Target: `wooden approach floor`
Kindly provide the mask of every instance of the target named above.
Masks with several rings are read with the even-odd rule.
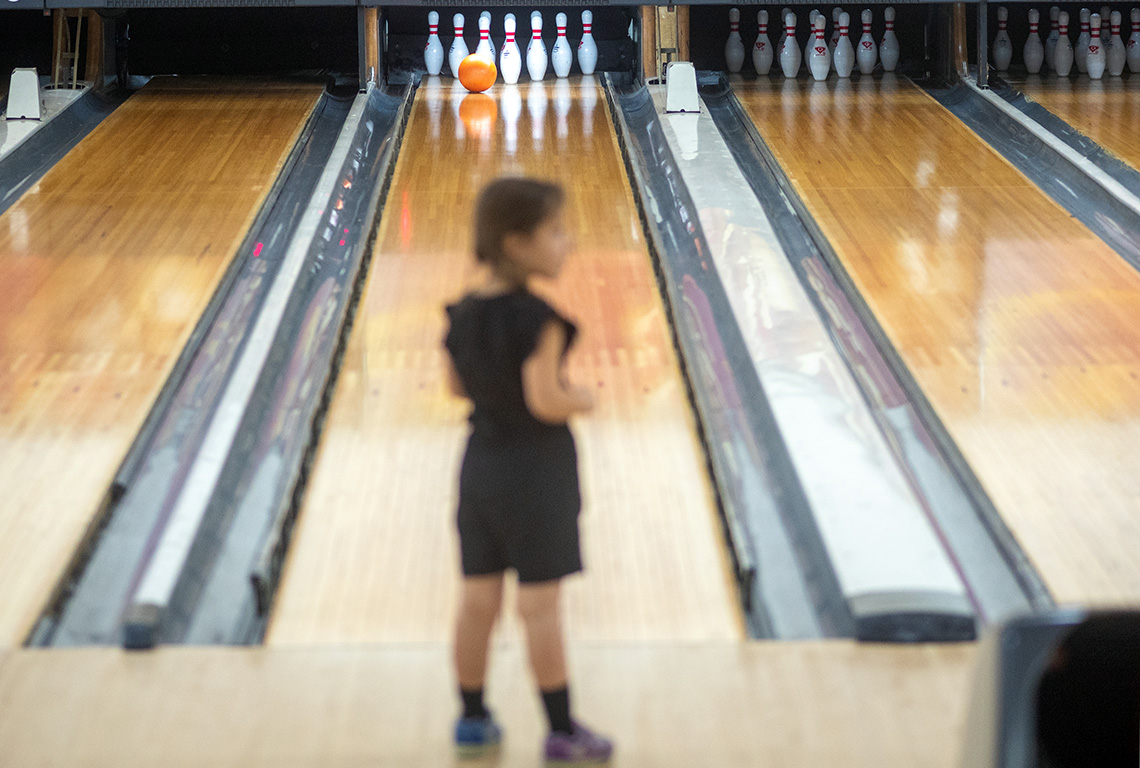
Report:
[[[403,766],[415,767],[452,766],[538,767],[545,723],[518,649],[495,656],[489,702],[506,727],[506,740],[496,760],[456,761],[449,739],[456,706],[445,643],[252,649],[173,647],[133,655],[116,649],[12,650],[0,663],[0,768],[153,768],[157,766],[248,768]],[[859,646],[849,642],[710,644],[575,644],[571,648],[576,702],[585,719],[616,738],[615,768],[747,767],[948,768],[956,766],[972,670],[974,646]]]
[[[448,80],[428,80],[417,94],[380,228],[368,284],[357,315],[266,639],[273,646],[335,642],[442,641],[450,637],[459,576],[454,517],[458,465],[467,431],[467,404],[446,395],[444,383],[444,307],[478,278],[468,240],[473,199],[485,183],[502,174],[532,174],[567,184],[569,225],[578,247],[557,284],[543,286],[556,305],[578,320],[582,332],[571,358],[571,377],[596,386],[596,412],[576,422],[584,500],[582,523],[586,575],[569,580],[566,592],[568,633],[573,639],[603,641],[699,641],[743,638],[738,599],[666,319],[602,93],[596,82],[572,80],[493,89],[491,97],[452,90]]]
[[[321,87],[183,80],[153,81],[113,113],[0,218],[0,516],[0,647],[21,642],[38,616],[87,527],[191,329],[199,317],[321,91]]]
[[[760,81],[735,85],[742,102],[1003,516],[1060,602],[1140,604],[1140,403],[1140,275],[911,82],[890,76],[852,82]]]
[[[1082,77],[1078,79],[1030,76],[1025,80],[1014,83],[1014,87],[1133,167],[1140,170],[1140,144],[1136,140],[1137,126],[1140,126],[1140,77],[1134,76],[1112,78],[1107,76],[1098,81]]]

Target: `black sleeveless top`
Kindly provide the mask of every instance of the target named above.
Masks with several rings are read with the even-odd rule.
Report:
[[[534,352],[542,327],[552,319],[562,323],[566,330],[565,354],[576,337],[577,328],[542,299],[522,287],[508,293],[492,296],[465,295],[459,302],[445,307],[451,323],[444,341],[464,388],[474,405],[470,420],[476,432],[505,436],[524,436],[565,429],[565,425],[550,425],[536,419],[527,408],[524,400],[521,376],[521,364]]]

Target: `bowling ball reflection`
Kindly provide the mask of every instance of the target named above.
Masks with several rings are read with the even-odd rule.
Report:
[[[468,134],[482,138],[490,136],[493,130],[495,121],[497,117],[497,102],[492,98],[484,94],[476,94],[472,93],[463,97],[459,107],[459,116]]]
[[[477,53],[469,55],[462,60],[458,69],[458,76],[461,84],[468,90],[474,93],[480,93],[490,88],[495,82],[497,75],[497,69],[493,61],[488,57]]]

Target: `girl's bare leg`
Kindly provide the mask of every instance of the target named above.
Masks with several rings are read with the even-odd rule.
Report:
[[[525,627],[530,663],[539,688],[546,691],[567,687],[567,677],[560,607],[560,580],[519,585],[518,606]]]
[[[473,691],[484,687],[491,634],[501,606],[503,587],[503,573],[484,576],[464,577],[461,602],[455,633],[454,656],[457,679],[461,689]]]

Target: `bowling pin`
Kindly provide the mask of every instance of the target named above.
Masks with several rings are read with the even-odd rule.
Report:
[[[548,61],[547,52],[541,36],[542,26],[542,14],[536,11],[531,15],[532,37],[527,49],[526,62],[528,73],[532,81],[538,81],[544,79]],[[542,105],[545,109],[545,97]]]
[[[1128,43],[1127,50],[1127,61],[1130,72],[1134,74],[1140,74],[1140,9],[1132,8],[1130,16],[1131,16],[1132,30]]]
[[[847,78],[851,75],[855,62],[855,52],[850,40],[849,31],[850,17],[847,12],[841,12],[840,17],[840,38],[836,46],[834,56],[836,72],[840,78]]]
[[[1120,11],[1112,11],[1111,16],[1111,44],[1106,53],[1106,67],[1110,76],[1117,77],[1122,75],[1127,59],[1127,51],[1123,41],[1120,36],[1120,29],[1122,18]]]
[[[822,14],[817,10],[813,9],[809,15],[809,31],[808,38],[803,51],[803,57],[802,61],[806,64],[810,55],[815,39],[815,19]]]
[[[1003,72],[1007,71],[1013,55],[1013,46],[1007,30],[1008,9],[1002,6],[997,9],[998,31],[991,47],[994,66],[998,71]]]
[[[730,32],[725,45],[725,58],[728,71],[732,73],[739,73],[742,68],[745,56],[744,48],[739,31],[740,11],[736,8],[730,8],[729,13]]]
[[[1059,77],[1068,77],[1072,69],[1075,56],[1072,43],[1068,35],[1069,16],[1068,12],[1060,11],[1059,16],[1059,37],[1054,53],[1054,70]]]
[[[491,14],[485,11],[480,14],[478,23],[480,34],[480,40],[477,46],[475,53],[480,54],[485,56],[494,62],[496,58],[494,49],[490,39],[490,32]]]
[[[1101,79],[1104,73],[1106,64],[1106,54],[1100,36],[1101,27],[1099,14],[1092,14],[1090,20],[1090,40],[1088,45],[1087,64],[1087,72],[1090,78],[1096,80]]]
[[[880,43],[879,50],[880,59],[886,72],[893,72],[898,62],[900,54],[899,44],[894,30],[895,12],[894,7],[889,6],[884,10],[885,32],[883,38]]]
[[[1111,38],[1110,23],[1111,11],[1108,6],[1102,6],[1100,11],[1101,23],[1101,32],[1100,37],[1101,43],[1106,59],[1106,73],[1108,59],[1111,49]]]
[[[583,10],[582,17],[583,35],[578,47],[578,63],[583,75],[591,75],[595,71],[598,56],[597,47],[592,34],[592,12],[588,10]]]
[[[438,35],[438,28],[439,16],[438,12],[432,11],[428,14],[429,28],[429,37],[424,51],[425,65],[428,74],[435,77],[441,73],[444,57],[443,47]]]
[[[1090,39],[1090,12],[1086,7],[1080,10],[1080,32],[1074,50],[1075,64],[1079,73],[1087,73],[1087,66],[1088,46]]]
[[[557,78],[566,78],[570,71],[573,60],[573,50],[566,36],[567,17],[565,13],[557,13],[556,20],[557,38],[551,52],[551,63]]]
[[[780,54],[780,63],[783,74],[787,78],[796,78],[801,62],[801,54],[795,39],[795,31],[796,17],[794,13],[790,12],[785,17],[785,25],[786,29],[785,42]]]
[[[1023,49],[1023,58],[1027,71],[1031,74],[1038,74],[1041,70],[1045,57],[1044,47],[1040,39],[1038,31],[1039,19],[1039,12],[1032,8],[1029,12],[1029,20],[1030,30]]]
[[[829,39],[829,50],[832,55],[832,70],[834,71],[835,67],[834,54],[835,47],[838,42],[839,36],[839,17],[842,10],[841,6],[832,8],[832,33]]]
[[[820,13],[815,20],[813,42],[808,59],[809,70],[816,82],[826,80],[831,68],[831,55],[825,35],[826,18]]]
[[[752,56],[754,67],[759,75],[768,75],[774,58],[773,50],[767,34],[768,12],[763,10],[757,14],[759,30],[758,36],[753,47]]]
[[[516,32],[516,21],[511,13],[504,19],[505,41],[500,53],[499,70],[507,84],[517,84],[522,66],[522,57],[515,38]]]
[[[786,22],[788,14],[792,12],[789,7],[784,7],[781,11],[779,19],[781,23],[785,24],[784,29],[779,38],[779,44],[776,53],[776,57],[779,58],[782,54],[787,41],[786,28]]]
[[[872,28],[873,15],[871,9],[866,9],[861,13],[862,33],[856,48],[856,59],[861,74],[869,75],[873,73],[876,65],[878,56],[877,47],[873,38]]]
[[[454,78],[458,78],[459,65],[469,52],[466,44],[463,38],[464,20],[464,16],[460,13],[456,13],[453,17],[455,36],[449,51],[448,58],[449,66],[452,72]]]
[[[1054,59],[1054,53],[1059,37],[1059,26],[1058,22],[1060,10],[1058,6],[1052,6],[1049,11],[1050,17],[1050,31],[1044,44],[1045,63],[1049,70],[1053,70],[1055,66]]]

